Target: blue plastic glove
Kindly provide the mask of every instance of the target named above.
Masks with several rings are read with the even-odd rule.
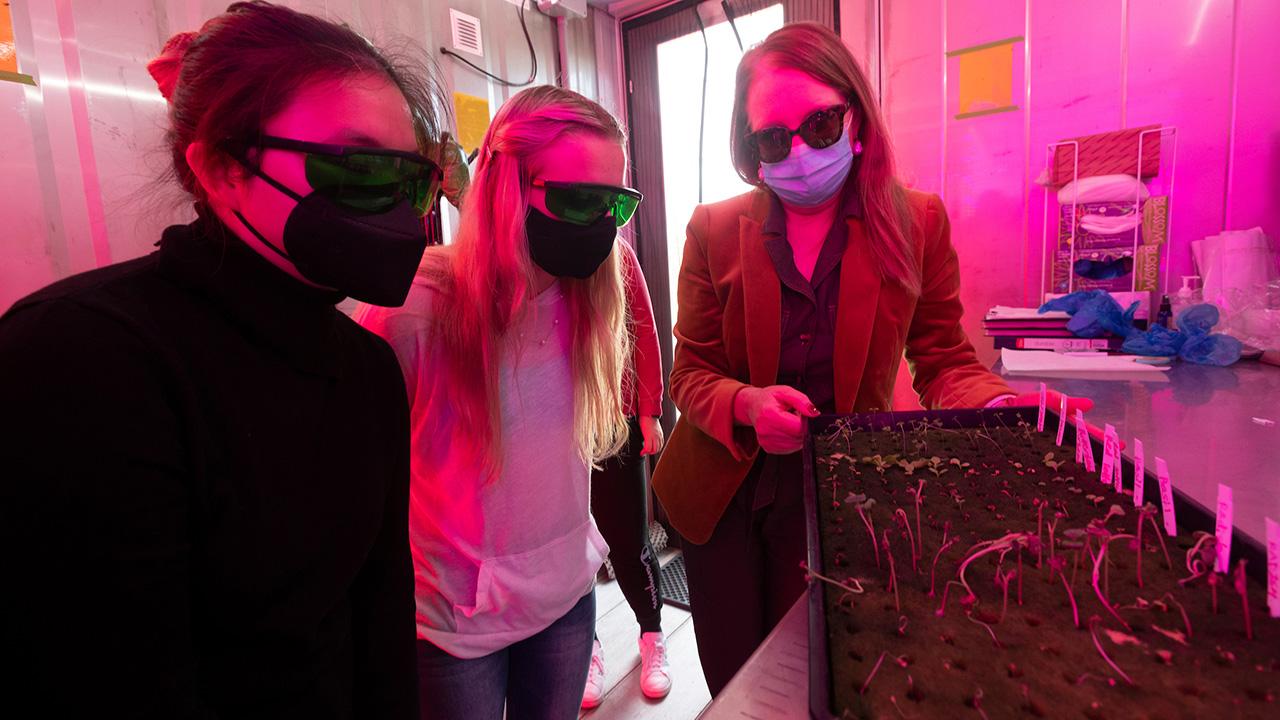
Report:
[[[1180,311],[1175,320],[1177,329],[1190,335],[1206,335],[1218,323],[1220,316],[1218,308],[1211,304],[1203,303],[1190,306]]]
[[[1168,329],[1159,325],[1153,325],[1147,332],[1133,331],[1124,341],[1121,349],[1124,353],[1147,356],[1173,357],[1177,355],[1187,340],[1186,333]]]
[[[1127,337],[1122,346],[1122,350],[1127,353],[1150,356],[1177,356],[1186,361],[1197,364],[1224,366],[1231,365],[1239,359],[1243,345],[1236,338],[1222,334],[1208,334],[1217,323],[1220,316],[1219,310],[1211,304],[1197,304],[1182,310],[1176,318],[1177,331],[1154,325],[1145,333],[1135,331]]]
[[[1139,303],[1135,302],[1126,310],[1122,310],[1117,301],[1105,290],[1096,289],[1074,292],[1046,303],[1039,308],[1039,313],[1053,310],[1068,312],[1072,316],[1066,328],[1078,337],[1091,338],[1100,336],[1107,332],[1123,337],[1127,336],[1134,330],[1132,320]]]
[[[1124,312],[1106,290],[1095,289],[1074,292],[1046,303],[1039,308],[1040,312],[1056,310],[1072,314],[1066,328],[1079,337],[1096,337],[1108,332],[1125,338],[1121,349],[1126,353],[1148,356],[1179,357],[1190,363],[1224,366],[1231,365],[1239,359],[1243,345],[1238,339],[1222,334],[1210,334],[1210,330],[1218,323],[1220,316],[1218,308],[1210,304],[1197,304],[1181,310],[1176,319],[1178,330],[1171,330],[1154,324],[1145,333],[1133,327],[1132,319],[1139,303],[1134,303]]]
[[[1223,334],[1212,334],[1208,335],[1193,335],[1188,339],[1179,352],[1179,357],[1186,361],[1198,364],[1207,365],[1227,366],[1236,362],[1241,355],[1243,344],[1236,338]]]

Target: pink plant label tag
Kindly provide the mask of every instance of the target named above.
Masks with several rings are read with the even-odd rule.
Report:
[[[1267,570],[1267,600],[1270,617],[1275,618],[1280,618],[1280,524],[1270,518],[1266,518]]]
[[[1076,428],[1078,461],[1082,461],[1088,473],[1097,471],[1096,463],[1092,445],[1089,439],[1087,428],[1082,411],[1078,408],[1075,416]]]
[[[1114,426],[1106,423],[1104,435],[1101,481],[1107,484],[1114,484],[1116,492],[1120,491],[1122,486],[1120,469],[1116,462],[1119,444],[1118,437]]]
[[[1067,395],[1063,394],[1061,396],[1056,439],[1057,446],[1062,446],[1063,442],[1065,426],[1067,421],[1067,403],[1068,399]]]
[[[1144,451],[1142,441],[1134,437],[1134,460],[1133,501],[1134,507],[1141,507],[1143,503],[1144,487]]]
[[[1083,465],[1084,461],[1084,414],[1077,410],[1075,412],[1075,461]]]
[[[1216,540],[1216,549],[1215,572],[1226,573],[1231,569],[1229,565],[1233,523],[1233,492],[1231,487],[1220,483],[1218,487],[1217,509],[1215,530]]]
[[[1165,531],[1169,537],[1177,536],[1177,530],[1171,481],[1167,465],[1163,458],[1155,457],[1156,473],[1158,479]]]
[[[1122,460],[1121,443],[1117,433],[1113,431],[1113,466],[1114,488],[1117,493],[1122,492],[1123,487],[1122,476],[1123,464]]]
[[[1039,406],[1037,424],[1037,432],[1043,432],[1045,424],[1047,395],[1047,387],[1045,383],[1040,383],[1039,394]]]

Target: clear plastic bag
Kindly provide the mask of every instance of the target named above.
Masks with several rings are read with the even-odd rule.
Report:
[[[1233,315],[1240,311],[1237,302],[1246,302],[1250,295],[1280,279],[1277,263],[1277,253],[1270,240],[1259,226],[1246,230],[1232,230],[1191,242],[1192,255],[1202,281],[1202,295],[1204,302],[1211,303],[1222,309],[1225,315]]]
[[[1223,312],[1219,330],[1236,338],[1248,345],[1265,350],[1280,349],[1280,281],[1273,281],[1248,288],[1225,290],[1227,311]]]

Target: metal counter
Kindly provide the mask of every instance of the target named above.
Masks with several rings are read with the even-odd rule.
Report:
[[[1096,407],[1085,418],[1098,427],[1113,423],[1126,445],[1124,454],[1131,458],[1134,437],[1143,440],[1146,468],[1154,470],[1154,457],[1166,459],[1173,485],[1209,509],[1216,506],[1218,482],[1233,487],[1237,528],[1257,540],[1265,540],[1264,517],[1280,520],[1280,368],[1247,361],[1226,368],[1202,366],[1178,362],[1165,374],[1166,382],[1066,378],[1043,378],[1026,375],[1003,376],[1017,392],[1038,392],[1039,382],[1071,396],[1092,398]],[[1003,371],[998,362],[994,371]]]
[[[724,689],[699,716],[699,720],[804,720],[809,717],[807,591],[794,605]]]

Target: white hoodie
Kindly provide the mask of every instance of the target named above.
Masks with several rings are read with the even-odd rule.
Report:
[[[411,407],[412,446],[409,533],[415,572],[418,635],[458,658],[481,657],[537,634],[564,615],[590,590],[608,549],[590,514],[590,468],[577,454],[573,439],[573,392],[570,370],[570,327],[568,306],[558,282],[534,299],[524,319],[508,333],[499,365],[501,468],[498,478],[486,483],[466,438],[461,436],[444,393],[449,383],[441,357],[431,349],[432,304],[447,300],[418,278],[402,308],[358,307],[356,321],[388,341],[401,363]]]

